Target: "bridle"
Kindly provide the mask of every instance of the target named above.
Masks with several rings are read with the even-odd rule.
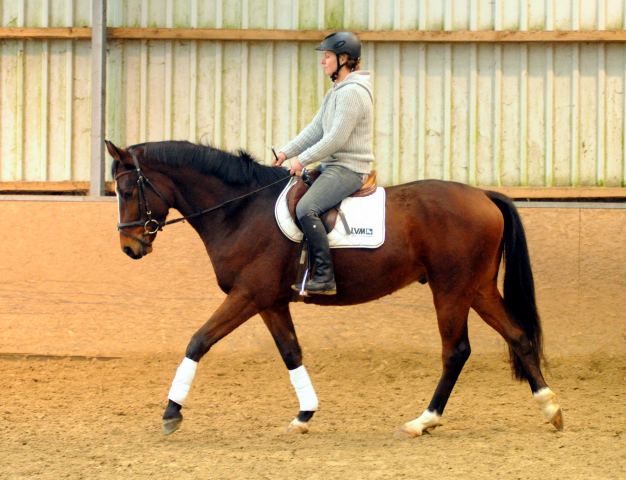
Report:
[[[270,184],[210,208],[182,217],[167,221],[161,222],[153,218],[151,210],[146,193],[146,186],[151,187],[169,209],[173,207],[167,199],[142,172],[136,154],[132,151],[130,151],[136,169],[127,170],[116,175],[115,181],[127,174],[134,172],[138,173],[137,187],[140,218],[136,221],[122,223],[118,223],[117,226],[119,232],[135,240],[145,247],[151,247],[152,243],[145,240],[145,235],[152,235],[162,230],[164,226],[176,223],[211,212],[231,203],[246,197],[277,184],[293,177],[295,175],[290,175]],[[125,228],[144,227],[143,238],[140,238],[124,230]]]
[[[143,237],[153,234],[162,229],[162,224],[152,217],[152,213],[146,193],[146,186],[150,186],[166,205],[168,209],[172,207],[170,203],[158,190],[150,180],[145,176],[141,170],[136,154],[130,151],[135,165],[135,169],[127,170],[116,175],[115,179],[116,183],[120,177],[133,172],[138,172],[137,188],[138,206],[140,215],[139,220],[131,222],[118,223],[117,227],[119,232],[132,238],[147,247],[151,247],[152,243],[129,233],[124,228],[144,227]]]

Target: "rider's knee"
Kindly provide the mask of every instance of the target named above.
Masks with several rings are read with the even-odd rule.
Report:
[[[299,220],[303,218],[305,216],[311,214],[315,214],[319,216],[319,212],[316,210],[314,206],[305,204],[303,205],[301,201],[300,203],[297,204],[296,209],[296,216]]]

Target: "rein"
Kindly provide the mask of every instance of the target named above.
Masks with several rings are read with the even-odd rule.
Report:
[[[152,213],[145,193],[146,185],[150,186],[169,208],[173,208],[169,201],[163,196],[149,179],[145,177],[140,168],[138,160],[135,153],[130,151],[136,168],[135,169],[122,172],[115,177],[115,180],[122,176],[136,171],[138,175],[137,185],[140,219],[132,222],[118,223],[117,227],[119,232],[134,239],[144,246],[151,247],[152,243],[129,233],[124,230],[125,228],[140,227],[144,227],[143,237],[157,233],[165,226],[184,221],[219,209],[229,204],[252,195],[293,177],[294,175],[287,176],[277,181],[235,198],[231,199],[213,207],[185,216],[168,221],[160,222],[152,217]],[[144,210],[148,219],[144,223],[143,216]]]

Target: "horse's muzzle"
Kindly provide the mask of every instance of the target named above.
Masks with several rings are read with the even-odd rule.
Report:
[[[142,245],[139,246],[139,251],[137,252],[130,246],[127,245],[122,247],[123,252],[133,259],[140,259],[147,254],[152,252],[152,246],[146,247]]]
[[[141,250],[139,253],[135,253],[133,249],[129,246],[124,246],[123,249],[124,253],[128,255],[130,258],[135,259],[139,259],[143,257],[143,253]]]
[[[136,235],[130,234],[123,230],[119,230],[122,235],[120,235],[121,248],[124,253],[133,259],[140,259],[144,256],[152,252],[152,242],[156,235],[150,235],[147,237],[141,234]]]

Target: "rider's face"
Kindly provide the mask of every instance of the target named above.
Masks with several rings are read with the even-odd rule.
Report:
[[[321,63],[324,69],[324,73],[328,76],[332,75],[335,71],[337,67],[337,59],[335,54],[331,51],[323,51]]]

